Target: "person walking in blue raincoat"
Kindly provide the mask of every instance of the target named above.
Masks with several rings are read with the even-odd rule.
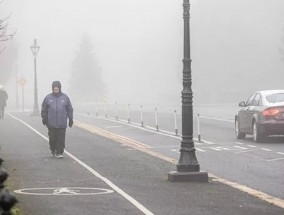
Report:
[[[67,118],[68,120],[68,124],[71,129],[73,122],[73,110],[71,102],[68,96],[61,91],[61,83],[58,81],[54,81],[52,84],[52,93],[48,94],[44,99],[42,103],[41,116],[43,125],[47,126],[49,139],[49,144],[52,156],[58,158],[63,158],[63,156],[65,145],[65,137],[67,125]]]

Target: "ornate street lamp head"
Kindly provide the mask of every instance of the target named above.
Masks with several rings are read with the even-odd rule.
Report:
[[[34,57],[37,57],[38,52],[40,48],[41,47],[37,45],[37,41],[38,40],[34,39],[34,43],[32,47],[31,45],[31,50]]]

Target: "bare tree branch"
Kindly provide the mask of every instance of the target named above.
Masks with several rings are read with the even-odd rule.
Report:
[[[15,37],[16,31],[16,30],[11,33],[8,33],[9,23],[10,25],[9,21],[12,15],[12,13],[10,13],[10,15],[4,18],[0,19],[0,42],[5,42],[9,40],[13,39],[14,35]],[[0,54],[5,50],[5,46],[4,48],[0,49]],[[0,4],[3,3],[3,0],[0,0]]]
[[[9,13],[11,14],[7,17],[3,19],[0,19],[0,25],[6,21],[8,21],[12,15],[12,13]]]

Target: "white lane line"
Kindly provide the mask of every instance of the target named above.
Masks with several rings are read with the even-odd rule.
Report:
[[[203,152],[207,151],[199,148],[196,148],[195,147],[196,151]],[[178,152],[179,154],[179,149],[171,149],[170,151],[174,152]]]
[[[200,118],[208,119],[212,119],[213,120],[227,122],[232,123],[236,122],[233,120],[229,120],[217,118],[204,116],[200,116]]]
[[[221,151],[223,150],[217,147],[207,147],[209,148],[216,151]]]
[[[121,126],[106,126],[105,128],[109,129],[112,128],[121,128]]]
[[[140,203],[136,200],[121,189],[114,184],[109,180],[101,175],[96,171],[92,168],[83,162],[67,151],[65,149],[65,152],[68,156],[74,160],[79,164],[85,168],[91,173],[103,181],[118,193],[126,199],[137,208],[142,212],[147,215],[155,215]],[[47,141],[49,141],[49,139],[42,134],[31,126],[22,120],[9,113],[7,114],[12,117],[14,119],[20,122],[27,127],[40,136]]]
[[[236,148],[244,150],[249,149],[244,147],[239,146],[233,146]]]
[[[232,150],[226,147],[218,146],[220,147],[215,147],[220,149],[223,150],[227,150],[225,151]]]
[[[268,151],[273,151],[271,149],[263,148],[261,148],[261,150]]]
[[[284,155],[284,153],[282,152],[277,152],[277,154]]]
[[[244,143],[239,142],[235,142],[235,143],[240,145],[244,145]]]
[[[217,143],[209,142],[211,141],[202,140],[203,142],[209,144],[209,145],[213,145]]]
[[[258,146],[252,145],[246,145],[249,147],[254,148]]]
[[[265,160],[265,161],[269,162],[273,161],[284,160],[284,158],[275,158],[277,159],[273,159]]]
[[[258,149],[254,149],[250,150],[247,150],[234,152],[237,153],[245,153],[249,152],[258,151]]]

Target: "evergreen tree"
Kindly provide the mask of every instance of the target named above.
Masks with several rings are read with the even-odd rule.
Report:
[[[93,51],[93,46],[90,39],[87,35],[84,35],[82,39],[78,50],[75,55],[75,59],[73,60],[71,74],[70,83],[70,87],[69,91],[73,101],[80,102],[95,102],[102,101],[104,97],[104,93],[105,87],[102,78],[102,74],[101,69],[98,65],[95,55]]]

